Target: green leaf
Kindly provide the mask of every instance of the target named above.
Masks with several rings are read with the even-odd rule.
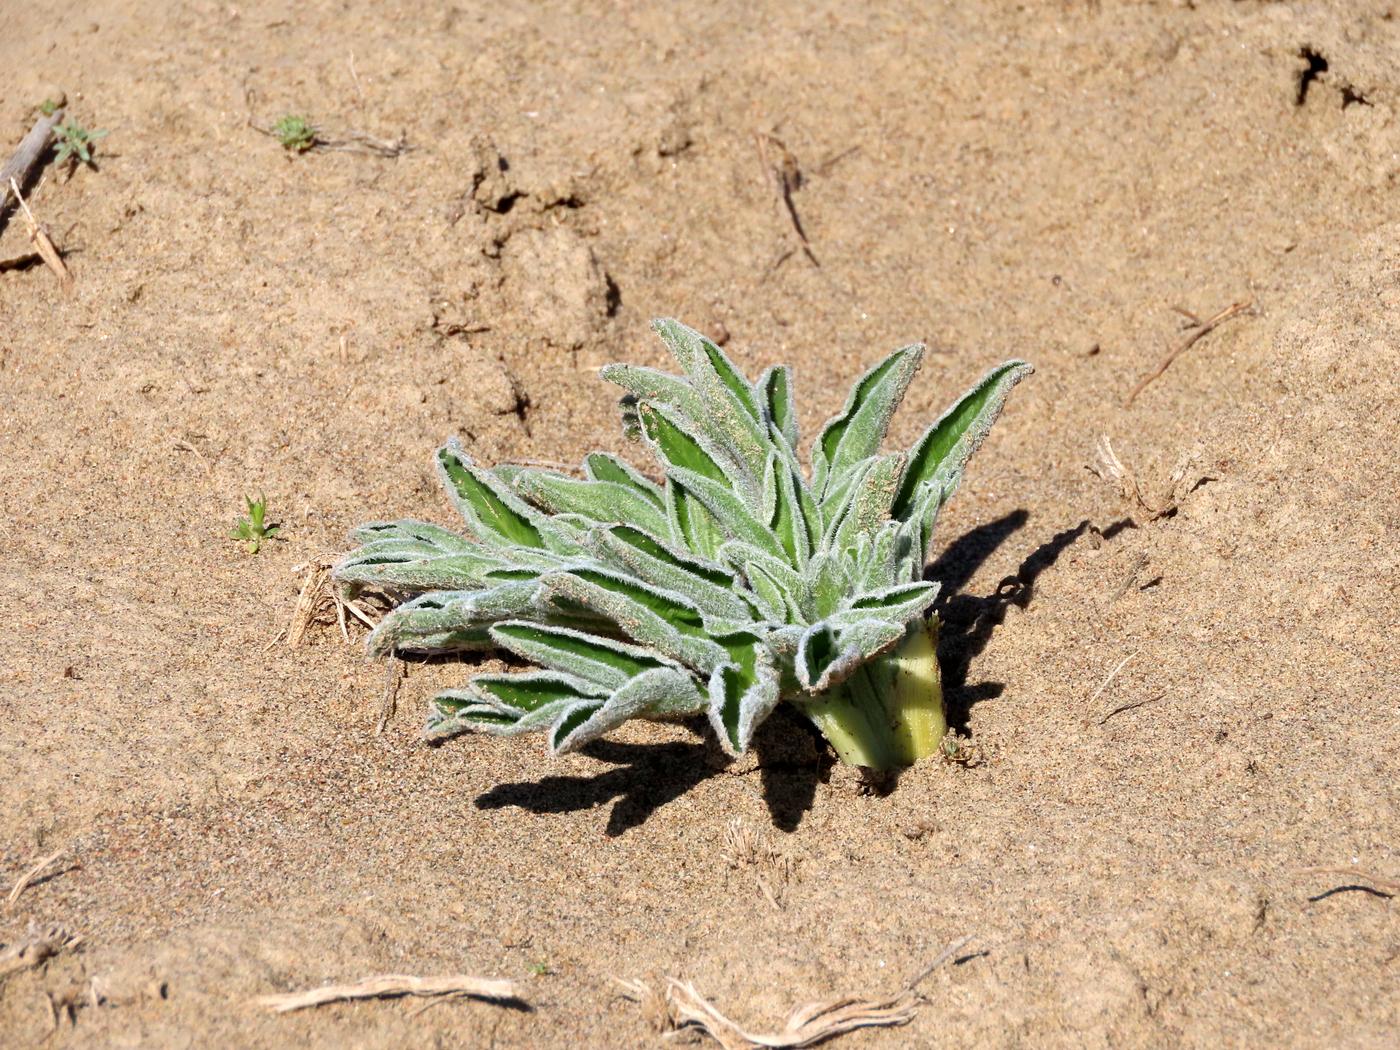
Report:
[[[701,414],[694,418],[715,444],[727,450],[734,458],[750,482],[757,482],[767,455],[766,425],[762,425],[757,396],[752,387],[717,346],[701,334],[668,318],[654,323],[654,327],[683,366],[692,387],[702,402]]]
[[[478,469],[454,439],[438,451],[437,460],[444,485],[469,526],[482,542],[507,547],[514,545],[539,548],[546,545],[539,525],[540,515],[529,508],[488,471]]]
[[[428,590],[466,590],[487,586],[486,573],[503,568],[510,563],[481,551],[424,557],[406,551],[400,552],[377,550],[366,547],[355,552],[334,567],[332,576],[340,583],[413,592]]]
[[[474,696],[501,709],[527,713],[562,700],[569,701],[591,698],[606,699],[608,691],[595,683],[574,676],[552,671],[530,671],[521,673],[481,674],[471,679],[471,690]]]
[[[764,371],[757,384],[763,402],[767,422],[778,430],[791,448],[795,449],[800,443],[796,411],[791,386],[791,370],[786,366],[775,366]]]
[[[920,364],[924,350],[923,344],[914,344],[897,350],[865,373],[855,384],[842,411],[828,422],[820,433],[813,451],[813,485],[818,492],[823,492],[830,483],[856,464],[876,454],[885,436],[890,421]]]
[[[828,690],[846,680],[852,673],[878,655],[891,649],[905,637],[905,625],[872,618],[837,630],[825,621],[813,625],[805,631],[799,643],[795,664],[798,681],[807,692],[815,694]]]
[[[718,482],[726,482],[733,468],[726,470],[725,456],[691,428],[690,423],[663,406],[644,401],[637,406],[644,434],[656,453],[663,467],[680,467]]]
[[[613,482],[630,486],[658,507],[664,510],[664,500],[660,486],[649,479],[625,462],[605,453],[595,452],[589,454],[584,461],[585,470],[588,476],[595,480]]]
[[[355,529],[350,536],[357,542],[367,544],[375,541],[395,539],[417,542],[437,549],[443,553],[467,552],[478,546],[459,534],[437,525],[408,519],[399,521],[367,523]]]
[[[383,655],[394,649],[410,651],[464,650],[469,651],[490,647],[487,629],[497,621],[521,617],[554,615],[558,612],[543,604],[540,583],[533,569],[522,573],[523,579],[500,583],[487,589],[462,592],[434,592],[403,604],[386,616],[367,638],[367,647],[372,655]],[[451,645],[444,639],[457,639]]]
[[[934,602],[940,589],[938,583],[918,581],[858,594],[845,602],[843,611],[837,615],[847,619],[876,617],[893,622],[903,623],[925,612]]]
[[[579,569],[569,572],[552,574],[544,579],[548,594],[562,596],[610,620],[621,632],[634,641],[707,674],[724,658],[724,650],[709,638],[709,632],[698,610],[679,594],[649,587],[623,576],[596,570]]]
[[[509,621],[494,625],[490,634],[500,647],[552,670],[576,676],[592,683],[615,690],[632,678],[656,667],[674,666],[669,661],[654,651],[571,629],[521,621]]]
[[[906,460],[905,453],[897,452],[870,460],[845,493],[838,515],[828,525],[822,547],[838,551],[847,551],[854,548],[862,536],[871,536],[886,522],[890,520],[891,509],[896,496]]]
[[[552,750],[557,754],[575,751],[633,718],[671,718],[702,712],[706,706],[706,698],[693,678],[685,672],[671,668],[659,668],[642,673],[617,690],[599,707],[592,710],[586,719],[578,720],[571,711],[562,718],[551,735]]]
[[[628,526],[619,525],[596,531],[594,535],[595,550],[600,557],[657,587],[678,592],[688,599],[706,616],[749,621],[754,615],[754,607],[732,588],[733,577],[718,566],[683,554],[667,546],[648,533]]]
[[[782,558],[785,554],[780,542],[771,529],[760,522],[748,505],[727,486],[689,470],[671,468],[668,472],[668,483],[683,490],[701,503],[709,512],[722,532],[730,537],[751,544]]]
[[[631,485],[612,481],[582,480],[538,470],[523,470],[514,479],[514,488],[532,504],[554,514],[577,514],[591,521],[600,523],[631,522],[659,536],[668,535],[669,525],[663,508]]]
[[[693,552],[702,558],[712,559],[725,538],[717,522],[700,500],[678,483],[668,481],[664,491],[672,542]]]
[[[698,421],[704,418],[704,406],[699,396],[686,379],[646,367],[618,364],[604,365],[598,372],[601,378],[623,388],[638,400],[667,405],[683,416],[693,421]]]
[[[935,484],[941,491],[940,501],[946,501],[959,482],[967,462],[982,444],[1015,385],[1026,376],[1032,374],[1033,368],[1023,361],[1011,360],[990,371],[950,409],[926,430],[910,451],[908,463],[893,510],[896,517],[904,518],[914,506],[921,488]]]
[[[746,652],[742,663],[725,663],[716,668],[709,680],[709,710],[711,724],[720,740],[731,754],[742,754],[750,746],[755,729],[768,716],[781,700],[780,678],[765,647],[754,645]]]
[[[775,535],[791,563],[799,567],[804,566],[811,553],[811,540],[807,520],[800,503],[797,488],[801,478],[796,478],[776,448],[770,455],[764,474],[762,522],[768,526]]]

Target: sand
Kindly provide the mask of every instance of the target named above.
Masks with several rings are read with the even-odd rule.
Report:
[[[30,203],[68,256],[72,295],[40,265],[0,271],[0,614],[10,635],[0,654],[0,891],[49,852],[80,863],[0,906],[0,943],[57,922],[83,943],[0,984],[0,1044],[120,1047],[654,1047],[659,1039],[610,978],[687,979],[741,1024],[768,1029],[808,998],[890,995],[957,936],[977,939],[920,987],[928,1001],[908,1027],[842,1036],[846,1047],[1392,1046],[1400,1023],[1400,907],[1375,879],[1400,878],[1400,556],[1396,433],[1400,423],[1400,24],[1387,3],[506,4],[170,3],[11,4],[0,49],[0,126],[9,150],[56,89],[100,140],[94,169],[49,170]],[[420,742],[427,695],[470,674],[462,663],[411,664],[383,735],[375,734],[386,672],[324,622],[295,650],[281,642],[307,562],[341,553],[356,522],[402,516],[454,522],[430,470],[435,444],[456,434],[479,460],[575,460],[592,448],[630,452],[597,367],[613,359],[665,364],[647,321],[673,315],[717,336],[746,370],[792,362],[807,434],[838,407],[849,380],[894,346],[923,339],[931,350],[890,437],[904,444],[986,368],[1012,355],[1036,363],[940,524],[944,668],[952,713],[974,761],[916,766],[882,797],[821,754],[796,717],[775,720],[760,756],[728,766],[687,726],[630,726],[588,754],[552,760],[538,739]],[[517,980],[535,1009],[366,1002],[273,1016],[253,998],[384,972]],[[287,152],[256,128],[303,111],[332,139],[406,137],[409,153]],[[247,493],[264,492],[284,533],[255,556],[226,537]],[[1201,319],[1246,298],[1254,305],[1198,341],[1125,408],[1124,396]],[[1140,484],[1147,507],[1086,470],[1104,433]],[[807,254],[760,158],[789,156]],[[734,821],[787,861],[758,869],[725,848]],[[0,261],[32,250],[15,219],[0,237]]]

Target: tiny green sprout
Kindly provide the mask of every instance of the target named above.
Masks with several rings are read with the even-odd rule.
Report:
[[[75,122],[68,121],[55,126],[53,130],[57,140],[56,162],[60,164],[66,161],[73,165],[80,163],[92,166],[92,148],[96,141],[107,135],[107,130],[90,131]]]
[[[318,130],[305,116],[289,114],[279,119],[273,126],[273,132],[285,150],[303,153],[313,148],[317,142]]]
[[[555,972],[547,960],[540,960],[530,964],[529,971],[533,976],[538,977],[552,976]]]
[[[992,368],[906,449],[884,448],[891,419],[921,364],[923,345],[905,346],[869,367],[802,456],[791,371],[776,365],[752,380],[712,341],[673,320],[654,323],[682,374],[614,363],[599,375],[623,389],[623,426],[657,461],[650,474],[602,451],[588,454],[577,471],[476,463],[454,438],[435,455],[439,476],[465,523],[465,533],[417,520],[371,522],[353,533],[361,546],[337,563],[333,575],[349,592],[372,587],[396,605],[367,638],[370,654],[506,651],[535,669],[481,674],[433,697],[426,734],[434,740],[472,731],[505,735],[543,731],[554,754],[573,752],[633,719],[673,720],[704,714],[725,750],[737,755],[751,747],[756,729],[783,703],[806,715],[846,764],[890,772],[932,756],[961,754],[957,741],[944,744],[947,726],[938,661],[937,582],[927,578],[934,524],[1029,364],[1014,359]]]
[[[57,110],[60,104],[55,100],[47,97],[39,106],[40,112],[45,116],[52,116]]]
[[[245,501],[248,512],[247,516],[239,519],[231,533],[229,538],[246,542],[250,554],[258,554],[262,540],[277,538],[282,526],[276,524],[266,524],[267,499],[264,495],[255,500],[245,495]]]

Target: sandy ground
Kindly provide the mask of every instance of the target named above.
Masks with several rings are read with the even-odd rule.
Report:
[[[0,619],[0,889],[54,850],[81,864],[0,905],[0,942],[17,943],[31,924],[62,923],[83,944],[0,985],[0,1042],[7,1046],[654,1046],[658,1038],[610,977],[686,978],[742,1022],[775,1028],[791,1005],[817,996],[890,993],[957,935],[977,939],[922,987],[928,1001],[910,1027],[845,1036],[850,1047],[1392,1046],[1400,1023],[1400,908],[1377,879],[1400,877],[1397,429],[1400,424],[1400,23],[1388,2],[791,4],[52,3],[9,4],[0,45],[0,129],[17,144],[43,98],[62,88],[81,123],[106,130],[94,170],[50,171],[31,199],[73,268],[71,297],[41,266],[0,271]],[[296,602],[300,563],[342,551],[352,524],[397,515],[453,521],[429,469],[432,448],[454,433],[481,459],[563,459],[626,446],[597,366],[614,359],[664,363],[646,321],[675,315],[721,338],[746,370],[793,362],[809,433],[875,357],[916,338],[932,350],[891,437],[903,444],[986,367],[1015,354],[1036,363],[940,526],[944,664],[953,715],[982,761],[915,767],[883,798],[819,756],[797,720],[774,724],[768,758],[727,766],[687,727],[634,726],[586,755],[552,761],[538,739],[419,742],[425,695],[470,673],[459,664],[413,665],[383,736],[374,732],[386,671],[323,624],[297,649],[273,643]],[[521,980],[533,1012],[454,1002],[414,1016],[400,1003],[369,1003],[274,1017],[249,1004],[253,996],[382,972],[479,974]],[[332,136],[407,137],[411,153],[287,152],[254,128],[305,111]],[[1126,393],[1184,333],[1180,308],[1204,316],[1249,298],[1254,308],[1208,334],[1126,408]],[[1160,510],[1181,467],[1176,513],[1157,517],[1084,469],[1104,433]],[[817,262],[807,258],[758,158],[756,133],[781,139],[803,177],[792,197]],[[244,493],[264,491],[285,535],[254,557],[226,538]],[[790,859],[791,880],[725,853],[734,820]],[[30,251],[20,222],[0,236],[0,260]]]

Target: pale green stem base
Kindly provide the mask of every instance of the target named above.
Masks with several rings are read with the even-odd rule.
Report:
[[[904,642],[893,652],[866,665],[838,687],[800,705],[845,763],[886,771],[906,767],[937,751],[947,730],[937,655],[938,622],[936,617],[925,623],[913,624]]]

